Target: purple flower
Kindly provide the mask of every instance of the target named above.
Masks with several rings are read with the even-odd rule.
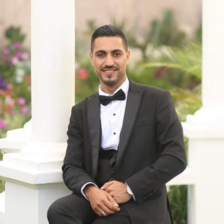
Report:
[[[22,107],[21,109],[21,113],[24,115],[26,115],[28,111],[29,110],[25,107]]]
[[[21,44],[19,42],[15,42],[13,45],[14,48],[16,49],[20,49],[21,48]]]
[[[10,53],[9,49],[4,49],[3,52],[4,55],[8,55]]]
[[[6,122],[4,120],[0,119],[0,128],[2,129],[6,127]]]
[[[0,77],[0,89],[5,90],[7,89],[7,84],[6,84],[4,79],[1,75]]]
[[[24,98],[20,97],[17,99],[18,104],[20,105],[24,105],[26,103]]]

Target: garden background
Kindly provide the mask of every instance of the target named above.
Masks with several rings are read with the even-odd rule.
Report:
[[[145,26],[139,25],[139,22],[135,20],[131,26],[128,16],[118,17],[111,15],[109,22],[122,28],[127,37],[130,49],[134,56],[128,68],[127,74],[129,78],[137,82],[155,86],[166,89],[172,94],[178,115],[181,121],[185,121],[187,114],[192,114],[201,107],[201,45],[202,41],[201,37],[202,29],[200,16],[196,21],[191,32],[179,24],[175,10],[169,8],[165,8],[161,10],[160,16],[153,19],[145,19]],[[1,38],[0,53],[0,137],[4,137],[8,130],[22,127],[31,117],[31,88],[30,77],[31,75],[29,41],[23,27],[12,24],[4,28],[4,37]],[[99,83],[92,67],[88,56],[90,36],[94,29],[103,23],[93,17],[85,20],[85,26],[79,29],[76,26],[76,67],[75,98],[76,103],[80,101],[97,90]],[[175,186],[170,188],[169,193],[173,215],[176,224],[183,224],[187,223],[187,186]],[[4,182],[0,178],[0,192],[4,190]],[[78,4],[75,10],[78,11]],[[186,149],[187,147],[187,138],[186,140]]]

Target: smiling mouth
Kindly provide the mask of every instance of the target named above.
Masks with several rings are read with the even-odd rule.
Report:
[[[115,68],[106,68],[108,69],[103,69],[101,70],[105,73],[103,74],[110,75],[114,74],[114,72],[115,72],[119,69]]]

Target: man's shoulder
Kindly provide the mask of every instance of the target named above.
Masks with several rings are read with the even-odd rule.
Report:
[[[85,106],[88,99],[92,99],[96,97],[97,97],[98,93],[95,93],[87,97],[81,101],[75,104],[72,108],[72,110],[80,110],[85,109]]]
[[[167,90],[157,87],[149,85],[147,85],[140,83],[134,82],[130,80],[131,86],[138,90],[139,91],[145,91],[147,93],[152,94],[156,94],[160,95],[161,93],[168,92]]]

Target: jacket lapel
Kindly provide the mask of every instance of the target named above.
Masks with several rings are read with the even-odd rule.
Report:
[[[98,97],[98,93],[95,94],[87,98],[87,113],[88,125],[89,129],[90,139],[92,150],[92,173],[93,177],[96,177],[97,171],[98,161],[100,145],[101,145],[101,131],[100,112],[100,105]]]
[[[123,156],[128,142],[131,136],[136,119],[138,112],[142,99],[143,95],[143,91],[139,90],[138,89],[137,84],[134,83],[130,81],[130,85],[128,95],[125,112],[123,123],[123,126],[120,135],[120,140],[117,154],[117,158],[116,162],[115,169],[118,169],[119,164]]]

